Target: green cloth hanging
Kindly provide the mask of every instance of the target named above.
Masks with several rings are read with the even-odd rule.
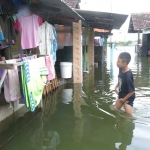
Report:
[[[40,63],[41,58],[38,58],[36,59],[25,61],[23,66],[21,66],[21,76],[22,82],[23,88],[22,86],[23,92],[23,94],[26,100],[26,104],[27,108],[29,108],[32,112],[36,110],[35,109],[39,104],[42,99],[43,90],[45,85],[42,80],[41,76],[40,75],[40,71],[39,66],[41,66],[41,61]]]

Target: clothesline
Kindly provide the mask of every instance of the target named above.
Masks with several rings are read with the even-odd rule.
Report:
[[[21,58],[17,58],[19,59],[16,59],[17,63],[7,63],[4,61],[0,61],[0,69],[3,70],[4,70],[2,77],[0,80],[0,94],[1,92],[1,88],[7,74],[7,70],[14,70],[16,66],[17,67],[18,66],[22,66],[24,63]],[[48,55],[38,55],[40,54],[36,55],[39,57],[44,57]]]
[[[17,63],[7,63],[4,61],[0,61],[0,69],[7,70],[11,70],[15,69],[16,66],[22,66],[24,63],[21,58],[17,58],[19,59],[16,59]],[[43,57],[47,55],[38,55],[36,56],[40,57],[44,56]]]
[[[22,61],[21,58],[17,59],[18,63],[14,64],[13,63],[10,63],[10,64],[6,63],[5,61],[0,61],[0,69],[1,69],[5,71],[3,72],[2,78],[0,79],[0,93],[1,93],[1,88],[7,74],[7,70],[12,70],[15,69],[16,66],[20,66],[23,65],[23,62],[21,62]],[[20,62],[19,62],[20,61]]]

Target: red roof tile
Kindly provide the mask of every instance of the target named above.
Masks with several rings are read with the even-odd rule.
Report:
[[[143,29],[148,28],[150,27],[150,13],[138,13],[134,14],[131,14],[131,19],[130,23],[133,24],[133,29],[135,30],[139,30]]]

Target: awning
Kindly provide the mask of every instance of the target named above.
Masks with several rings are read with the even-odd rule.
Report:
[[[31,7],[32,11],[36,14],[43,17],[45,20],[49,20],[53,22],[52,23],[71,23],[74,21],[80,20],[84,20],[84,18],[78,14],[78,13],[62,0],[21,0],[17,1],[11,0],[1,0],[0,3],[0,5],[1,3],[3,8],[8,8],[6,9],[11,10],[15,5],[15,7],[19,7],[20,5],[27,4]]]
[[[121,14],[109,13],[105,12],[91,11],[83,10],[75,9],[81,16],[85,18],[85,20],[91,27],[96,28],[106,29],[110,30],[115,29],[120,29],[120,28],[126,20],[128,16],[129,15]]]
[[[32,5],[31,5],[33,10],[40,14],[45,14],[46,12],[49,16],[46,17],[54,21],[54,19],[57,23],[58,20],[63,20],[61,21],[68,19],[72,19],[71,22],[74,18],[74,20],[83,20],[85,19],[81,16],[64,2],[65,1],[59,0],[36,0],[36,3],[32,3]]]
[[[113,35],[113,33],[105,33],[95,32],[94,34],[95,36],[106,37]]]

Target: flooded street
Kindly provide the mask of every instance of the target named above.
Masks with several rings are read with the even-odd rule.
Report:
[[[82,86],[69,84],[61,86],[58,90],[53,92],[48,98],[43,100],[42,111],[38,111],[35,113],[28,113],[17,120],[14,119],[14,123],[8,127],[9,128],[0,134],[0,150],[73,150],[118,150],[116,149],[125,150],[149,150],[150,134],[150,58],[137,56],[134,51],[134,47],[118,47],[112,52],[108,52],[106,63],[100,64],[98,68],[94,68],[85,78]],[[117,57],[121,51],[126,51],[130,52],[132,59],[129,66],[133,72],[136,91],[136,97],[133,109],[133,114],[136,118],[136,120],[131,120],[111,111],[110,107],[115,101],[117,97],[115,93],[114,88],[117,82],[118,70],[116,66]]]

